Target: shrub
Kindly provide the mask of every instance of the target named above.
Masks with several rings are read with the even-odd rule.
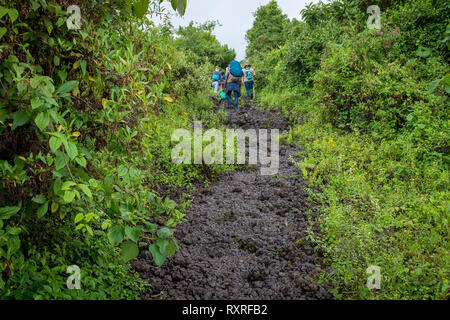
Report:
[[[66,26],[67,15],[64,1],[34,1],[26,2],[0,0],[0,57],[0,149],[2,157],[0,163],[0,298],[5,299],[112,299],[138,298],[140,290],[150,288],[131,269],[129,262],[137,257],[141,249],[150,251],[156,265],[162,265],[166,259],[174,254],[178,246],[172,229],[185,218],[183,212],[188,203],[181,198],[178,204],[159,192],[163,186],[187,186],[196,179],[203,178],[201,168],[189,171],[172,163],[170,156],[170,135],[174,129],[189,125],[192,120],[205,114],[207,105],[197,105],[196,92],[201,95],[206,87],[196,79],[188,78],[181,84],[173,80],[177,58],[185,59],[182,53],[175,53],[174,41],[164,28],[155,28],[147,18],[137,19],[147,13],[148,1],[123,1],[119,3],[120,12],[112,2],[94,1],[80,5],[84,21],[82,29],[69,31]],[[74,264],[81,268],[82,290],[66,289],[67,267]],[[194,83],[196,89],[183,92]],[[177,8],[182,11],[184,0]]]

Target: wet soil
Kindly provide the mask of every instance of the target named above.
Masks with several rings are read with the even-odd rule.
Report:
[[[141,277],[153,286],[153,292],[144,294],[143,299],[200,299],[204,300],[217,299],[248,299],[252,300],[269,299],[330,299],[331,295],[327,289],[317,284],[318,275],[326,268],[321,261],[321,252],[315,250],[308,238],[308,228],[318,234],[319,228],[314,222],[316,208],[309,204],[305,190],[306,182],[301,179],[301,172],[291,160],[299,161],[297,154],[302,150],[292,145],[281,144],[280,149],[280,167],[277,175],[263,177],[257,167],[249,167],[245,170],[225,173],[207,187],[202,186],[196,189],[191,207],[187,211],[187,222],[179,226],[175,234],[181,249],[159,269],[153,262],[151,255],[147,250],[141,252],[139,260],[133,263],[134,268],[140,273]],[[289,128],[288,121],[274,114],[265,112],[252,107],[248,104],[238,109],[226,109],[228,113],[227,126],[231,128],[278,129],[282,132]]]

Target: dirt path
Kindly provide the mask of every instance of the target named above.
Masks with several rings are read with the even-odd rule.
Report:
[[[274,176],[262,176],[259,170],[236,171],[225,174],[207,188],[199,188],[195,193],[192,206],[187,212],[188,221],[179,227],[175,234],[180,244],[180,251],[161,268],[155,267],[149,252],[141,253],[141,259],[133,264],[144,279],[153,285],[153,293],[142,298],[147,299],[321,299],[332,298],[327,290],[317,285],[316,279],[322,268],[320,261],[320,253],[315,253],[311,244],[307,239],[308,217],[313,218],[314,213],[307,201],[307,195],[304,191],[305,182],[299,177],[300,170],[289,160],[301,150],[291,145],[280,145],[280,172]],[[280,132],[288,128],[287,122],[278,116],[246,106],[237,110],[229,110],[227,126],[231,128],[280,129]]]

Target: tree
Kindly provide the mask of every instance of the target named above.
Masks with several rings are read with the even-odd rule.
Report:
[[[289,21],[288,16],[283,14],[276,1],[272,0],[269,4],[259,7],[255,14],[254,12],[255,20],[253,26],[250,30],[247,31],[246,38],[248,42],[247,52],[247,58],[251,59],[256,55],[262,55],[271,51],[284,43],[286,41],[284,32],[285,26]]]
[[[188,50],[192,52],[197,59],[196,59],[195,63],[202,64],[208,61],[215,65],[225,68],[236,56],[235,50],[228,47],[228,45],[222,45],[212,32],[218,23],[210,21],[203,24],[196,25],[192,22],[186,27],[180,27],[177,32],[179,37],[176,41],[176,44],[179,49]]]

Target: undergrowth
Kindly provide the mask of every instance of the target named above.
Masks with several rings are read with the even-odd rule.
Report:
[[[265,69],[267,85],[260,96],[266,107],[283,111],[295,124],[286,140],[305,148],[304,159],[297,164],[304,178],[311,183],[310,200],[321,205],[322,236],[311,235],[316,243],[325,253],[325,260],[331,267],[332,273],[322,274],[322,281],[329,283],[336,299],[448,299],[450,267],[448,221],[449,209],[450,121],[449,117],[450,69],[448,62],[449,27],[448,14],[450,7],[445,1],[425,1],[397,2],[385,6],[382,15],[382,30],[368,30],[365,26],[365,1],[336,1],[330,4],[312,5],[302,13],[306,23],[291,22],[302,31],[287,38],[284,45],[256,59],[254,63]],[[381,267],[381,289],[371,291],[366,285],[369,276],[366,272],[370,265]],[[423,35],[415,44],[408,41],[419,32]],[[320,192],[313,192],[318,187]]]
[[[173,31],[165,24],[157,28],[145,13],[159,12],[159,2],[140,1],[71,1],[70,5],[79,4],[82,16],[82,29],[70,31],[66,25],[68,2],[61,0],[1,1],[0,6],[0,154],[0,299],[137,299],[141,290],[151,290],[151,284],[144,283],[131,268],[130,261],[137,258],[140,251],[150,250],[157,268],[179,248],[172,230],[183,220],[192,184],[198,181],[205,181],[225,169],[211,166],[178,166],[171,161],[171,134],[177,128],[191,129],[193,121],[200,120],[210,127],[220,122],[221,115],[213,112],[206,93],[210,84],[203,75],[214,67],[209,63],[194,65],[191,52],[176,50]],[[66,273],[72,264],[81,269],[81,290],[70,290],[67,284],[70,274]],[[182,187],[185,195],[176,202],[169,198],[170,192]],[[180,0],[174,7],[183,13],[186,0]]]

